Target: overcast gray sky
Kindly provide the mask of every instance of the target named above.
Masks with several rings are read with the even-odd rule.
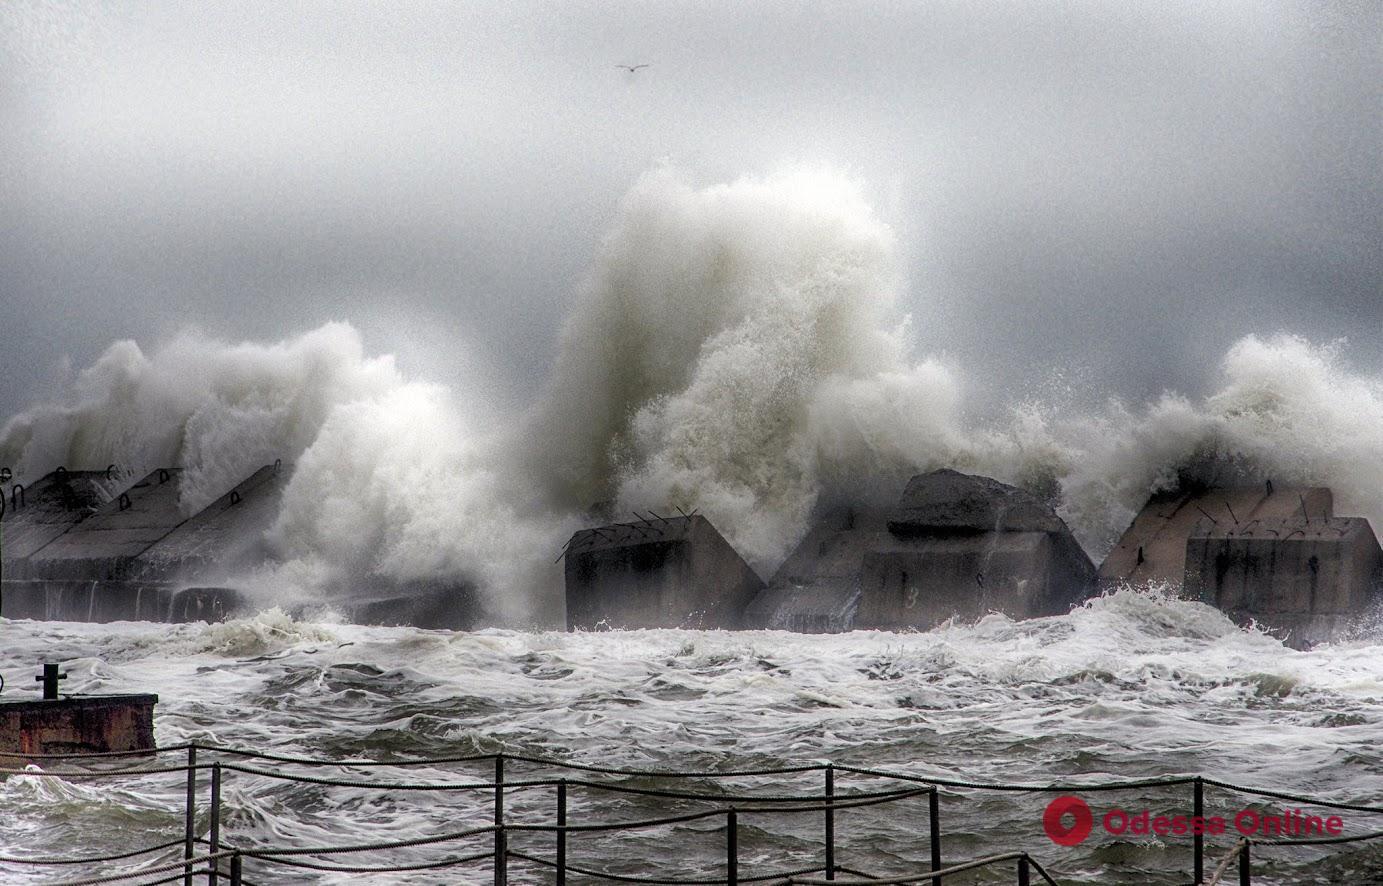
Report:
[[[1040,392],[1058,372],[1085,395],[1202,389],[1227,346],[1245,332],[1295,331],[1319,340],[1348,336],[1350,359],[1366,368],[1383,365],[1382,3],[836,3],[94,4],[18,2],[0,5],[0,418],[53,389],[65,360],[82,367],[117,337],[151,346],[188,324],[220,337],[278,340],[336,318],[356,323],[373,352],[396,352],[405,371],[452,384],[480,385],[501,402],[523,402],[540,387],[555,353],[557,332],[619,198],[646,169],[668,161],[705,184],[798,162],[829,164],[863,180],[879,214],[899,232],[920,353],[944,352],[962,367],[977,404]],[[650,63],[632,76],[615,64]]]

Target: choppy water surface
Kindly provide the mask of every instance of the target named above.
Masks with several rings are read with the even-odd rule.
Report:
[[[158,691],[157,737],[163,745],[192,740],[332,758],[449,755],[503,750],[613,765],[683,769],[737,768],[829,760],[994,781],[1022,782],[1201,773],[1226,780],[1360,802],[1383,803],[1383,638],[1372,636],[1303,653],[1236,626],[1202,605],[1125,592],[1096,600],[1065,617],[1016,623],[999,616],[924,633],[806,636],[777,632],[460,633],[299,623],[273,611],[221,625],[0,623],[6,698],[29,692],[38,661],[62,659],[69,673],[66,692]],[[296,845],[399,839],[488,822],[490,800],[482,794],[401,794],[285,783],[232,773],[225,787],[225,838],[231,842]],[[15,777],[0,783],[0,843],[8,854],[93,853],[161,842],[180,834],[183,784],[175,774],[113,784]],[[1189,879],[1189,837],[1117,839],[1099,832],[1078,848],[1055,847],[1041,832],[1042,796],[951,792],[942,797],[946,856],[956,860],[1017,847],[1028,848],[1064,882],[1177,883]],[[716,876],[723,840],[715,825],[706,823],[633,835],[573,838],[572,861],[626,873]],[[839,814],[840,863],[877,872],[906,870],[927,859],[925,800]],[[1383,882],[1382,841],[1338,850],[1260,851],[1255,883]],[[746,819],[741,840],[741,875],[818,863],[820,820]],[[394,877],[312,873],[257,865],[254,882],[485,882],[484,867]],[[573,793],[573,821],[646,816],[693,808],[690,804]],[[1090,798],[1097,814],[1111,804],[1166,813],[1189,812],[1189,792],[1173,788]],[[416,781],[489,777],[482,768],[343,770],[347,778]],[[550,790],[512,795],[508,818],[552,820]],[[820,791],[816,775],[790,780],[744,779],[731,784],[783,792]],[[486,848],[482,843],[388,855],[412,862]],[[1246,799],[1211,790],[1207,813],[1233,815]],[[1345,814],[1347,834],[1383,829],[1383,817]],[[550,851],[550,836],[516,837],[514,848]],[[517,867],[512,882],[542,882],[547,874]],[[1221,836],[1210,845],[1212,862],[1233,842]],[[879,785],[841,778],[841,791]],[[692,789],[714,791],[726,782],[688,782]],[[510,779],[545,773],[511,766]],[[1005,882],[1008,872],[961,882]],[[6,882],[29,882],[7,867]]]

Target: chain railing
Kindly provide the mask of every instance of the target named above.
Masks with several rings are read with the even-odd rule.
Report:
[[[1021,886],[1035,882],[1058,883],[1032,855],[1022,850],[943,866],[940,799],[941,790],[1071,794],[1192,786],[1191,814],[1203,817],[1206,786],[1251,796],[1369,814],[1383,814],[1382,806],[1311,797],[1195,776],[1175,776],[1107,782],[993,783],[827,763],[749,769],[692,771],[635,769],[584,764],[545,757],[502,753],[394,760],[351,760],[307,758],[192,742],[151,750],[96,754],[27,754],[0,752],[0,759],[24,759],[30,766],[0,768],[0,776],[96,780],[180,774],[187,780],[182,837],[112,854],[63,857],[0,856],[0,871],[7,867],[101,866],[155,855],[151,863],[132,871],[58,881],[54,886],[94,886],[108,882],[144,886],[181,881],[187,886],[204,877],[208,886],[254,886],[244,873],[248,862],[266,871],[275,867],[338,873],[379,874],[489,866],[496,886],[507,886],[511,865],[550,872],[559,886],[573,875],[597,881],[688,886],[715,884],[937,884],[964,871],[1011,866]],[[305,785],[406,793],[489,794],[488,824],[400,840],[315,846],[261,846],[230,844],[221,835],[223,787],[230,774]],[[633,876],[570,863],[569,842],[578,835],[634,832],[704,822],[723,822],[723,874],[707,878]],[[927,799],[927,861],[924,869],[897,874],[866,873],[839,864],[836,819],[839,812],[921,799]],[[785,815],[820,816],[823,860],[818,866],[750,874],[740,873],[740,819]],[[1192,848],[1192,884],[1220,883],[1235,865],[1240,885],[1252,883],[1252,847],[1328,846],[1383,839],[1382,830],[1354,835],[1292,838],[1243,837],[1205,879],[1205,837],[1195,833]],[[570,822],[569,799],[571,791],[710,804],[715,808],[623,821]],[[234,760],[302,767],[397,768],[466,764],[493,766],[490,780],[387,781],[303,774]],[[821,793],[718,792],[635,786],[602,780],[598,776],[671,781],[807,775],[822,774]],[[551,790],[554,814],[545,822],[506,818],[505,798],[518,792]],[[350,863],[352,858],[414,848],[446,846],[461,853],[426,861],[399,863]],[[186,762],[174,765],[120,765],[116,768],[80,769],[70,764],[114,762],[186,752]],[[542,833],[553,838],[550,856],[510,848],[510,836]],[[885,789],[837,792],[837,779],[843,773],[894,783]],[[506,778],[506,766],[533,766],[576,775],[525,779]],[[204,829],[198,830],[199,776],[210,776]]]

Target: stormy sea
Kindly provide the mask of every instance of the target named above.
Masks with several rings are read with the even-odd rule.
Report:
[[[276,342],[228,342],[188,331],[154,345],[123,341],[0,428],[0,462],[25,482],[58,467],[180,468],[182,508],[192,514],[255,469],[280,459],[292,471],[259,568],[233,578],[259,614],[218,624],[77,624],[0,620],[0,670],[16,695],[43,661],[64,662],[67,692],[158,692],[157,738],[347,761],[506,753],[643,769],[761,769],[823,761],[1008,786],[1188,775],[1362,804],[1383,794],[1383,632],[1364,617],[1350,634],[1305,652],[1163,588],[1123,588],[1059,616],[1018,622],[997,614],[914,633],[854,632],[836,635],[678,630],[561,632],[561,547],[597,504],[611,511],[698,509],[767,578],[828,507],[890,504],[911,474],[944,467],[995,477],[1050,501],[1097,564],[1150,495],[1188,481],[1330,486],[1339,512],[1383,519],[1383,377],[1351,365],[1348,345],[1275,332],[1230,341],[1199,394],[1169,391],[1144,403],[1054,389],[978,410],[967,393],[986,369],[919,352],[917,320],[902,313],[898,239],[848,177],[802,168],[705,187],[658,168],[625,195],[565,327],[547,388],[520,409],[497,408],[470,386],[448,387],[411,375],[390,356],[371,354],[360,331],[340,321]],[[485,796],[329,786],[229,771],[222,791],[224,840],[280,847],[402,840],[489,821]],[[23,776],[0,779],[0,843],[10,855],[103,854],[180,838],[185,787],[178,772],[113,783]],[[949,789],[940,798],[947,861],[1025,848],[1062,882],[1175,884],[1190,880],[1190,837],[1101,831],[1072,848],[1053,844],[1041,825],[1048,794]],[[333,615],[333,597],[363,576],[398,582],[453,578],[479,588],[490,629],[464,633],[347,625]],[[621,836],[573,835],[571,862],[619,874],[714,879],[725,860],[718,824],[693,823]],[[927,860],[925,799],[840,811],[836,826],[840,863],[880,873],[913,871]],[[1255,847],[1255,883],[1382,883],[1383,841],[1316,848]],[[740,875],[820,864],[820,821],[756,815],[743,823]],[[251,882],[488,882],[485,867],[359,875],[263,864],[246,870]],[[573,792],[573,818],[617,820],[692,808],[695,802]],[[406,782],[489,779],[483,766],[332,768],[338,779]],[[1190,791],[1148,788],[1087,798],[1094,810],[1188,814]],[[686,791],[820,792],[817,775],[687,780]],[[514,791],[506,815],[551,820],[551,791]],[[1275,805],[1211,787],[1205,812],[1230,818],[1250,804],[1270,815]],[[516,834],[510,848],[537,855],[551,851],[549,834]],[[423,864],[441,849],[390,849],[376,860]],[[1342,812],[1346,835],[1383,829],[1376,815]],[[47,882],[53,872],[3,867],[4,882]],[[1228,833],[1208,839],[1208,868],[1235,845]],[[1012,882],[1007,869],[967,874],[956,882]],[[839,776],[840,791],[880,789],[877,780]],[[547,871],[516,868],[511,882],[545,882]],[[323,774],[277,762],[274,771]]]
[[[1018,622],[996,615],[923,633],[818,635],[670,630],[569,633],[497,630],[463,633],[295,621],[277,610],[216,625],[6,623],[0,671],[13,681],[28,675],[39,660],[64,660],[67,692],[157,691],[157,739],[164,747],[190,741],[316,758],[373,760],[511,753],[625,768],[714,771],[824,762],[994,783],[1087,782],[1198,774],[1238,784],[1355,802],[1383,793],[1383,630],[1304,652],[1233,624],[1208,606],[1126,590],[1096,599],[1066,616]],[[490,822],[490,794],[410,793],[293,783],[230,771],[223,785],[222,840],[243,845],[333,845],[403,840]],[[185,777],[175,772],[105,783],[19,776],[0,781],[0,844],[27,855],[97,855],[181,838]],[[1191,837],[1096,833],[1077,847],[1054,846],[1041,827],[1048,795],[955,790],[940,796],[944,858],[954,861],[1025,848],[1060,882],[1176,884],[1190,880]],[[696,879],[723,876],[723,841],[718,820],[630,834],[571,836],[570,863],[619,874]],[[928,862],[926,800],[922,798],[837,813],[838,863],[876,873],[915,872]],[[1383,852],[1377,841],[1336,847],[1277,849],[1256,846],[1254,883],[1377,883]],[[762,815],[742,824],[740,876],[821,864],[820,817]],[[486,863],[446,870],[362,877],[250,862],[244,875],[252,882],[491,883]],[[484,782],[492,776],[486,764],[331,769],[239,760],[284,773],[384,782]],[[572,791],[570,821],[629,820],[706,807],[705,803]],[[821,774],[681,781],[679,791],[820,794]],[[1097,815],[1114,808],[1189,815],[1190,790],[1175,786],[1086,796]],[[483,836],[466,843],[327,859],[332,864],[409,864],[488,849]],[[1246,807],[1274,815],[1281,805],[1209,787],[1205,815],[1231,818]],[[552,822],[552,790],[512,791],[508,819]],[[513,836],[511,849],[552,857],[551,834]],[[1342,812],[1346,835],[1379,830],[1380,816]],[[1236,834],[1207,837],[1207,870],[1235,845]],[[54,874],[7,866],[4,882],[50,882]],[[550,882],[551,872],[515,863],[510,882]],[[840,774],[838,791],[880,789],[877,780]],[[956,882],[1012,883],[1008,866]],[[510,765],[509,780],[551,776],[543,767]],[[618,778],[619,785],[653,787],[650,779]]]

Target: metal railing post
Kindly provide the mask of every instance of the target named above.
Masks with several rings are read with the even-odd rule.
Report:
[[[196,798],[197,747],[195,743],[190,743],[188,749],[188,764],[185,813],[184,858],[189,861],[186,867],[184,877],[184,886],[192,886],[192,866],[189,860],[194,857]]]
[[[942,870],[941,843],[941,836],[939,816],[939,790],[934,784],[928,796],[930,858],[931,872]],[[941,878],[933,878],[930,883],[937,884],[942,882]]]
[[[209,839],[210,853],[214,855],[220,850],[220,812],[221,790],[221,764],[217,762],[212,764],[211,779],[210,816]],[[216,886],[219,860],[212,859],[208,874],[208,886]]]
[[[504,794],[503,790],[504,774],[504,756],[501,752],[495,756],[494,780],[495,784],[494,817],[495,830],[494,845],[494,886],[507,886],[507,836],[504,829]]]
[[[726,831],[726,858],[727,880],[728,886],[738,886],[738,850],[737,811],[733,807],[727,812]]]
[[[1024,854],[1019,857],[1017,866],[1018,886],[1030,886],[1030,865],[1028,856]]]
[[[556,833],[556,886],[565,886],[566,882],[567,848],[567,834],[564,829],[567,823],[567,783],[565,778],[559,781],[557,793],[557,824],[559,829]]]
[[[1250,842],[1245,839],[1239,853],[1238,866],[1239,882],[1240,886],[1251,886],[1251,871]]]
[[[1204,836],[1203,832],[1204,810],[1204,783],[1201,776],[1196,776],[1193,783],[1193,824],[1200,824],[1193,828],[1193,851],[1194,859],[1193,884],[1202,884],[1204,879]]]
[[[825,786],[826,808],[824,813],[825,845],[825,880],[835,880],[835,830],[834,807],[834,765],[828,763],[825,768]]]
[[[495,787],[494,810],[494,823],[500,826],[503,822],[503,807],[504,801],[503,786],[505,773],[504,768],[504,755],[500,754],[495,756],[494,767],[494,781]]]
[[[231,856],[229,867],[229,872],[230,886],[243,886],[242,879],[242,856],[237,852]]]

